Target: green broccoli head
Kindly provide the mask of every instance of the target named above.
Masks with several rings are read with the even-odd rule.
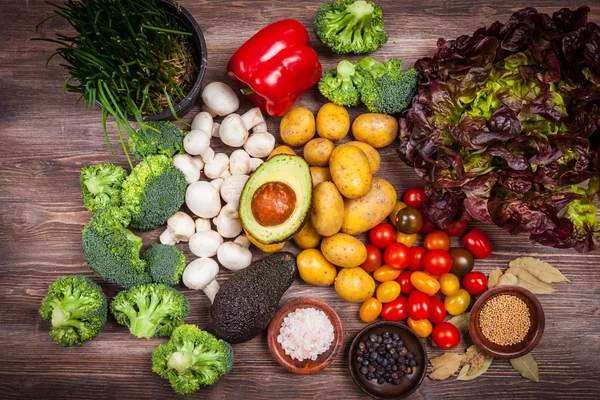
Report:
[[[97,212],[84,228],[82,236],[84,257],[87,263],[93,271],[107,282],[120,284],[127,288],[151,282],[151,277],[146,271],[145,262],[139,258],[142,244],[142,239],[136,236],[126,228],[130,221],[129,211],[121,207],[108,207]]]
[[[102,208],[113,206],[119,206],[121,202],[121,186],[127,175],[127,171],[123,168],[110,163],[104,163],[102,164],[95,164],[82,168],[80,175],[81,190],[84,204],[87,209],[93,213]]]
[[[143,254],[141,258],[146,262],[147,269],[154,283],[158,283],[172,286],[179,283],[184,270],[186,266],[186,259],[184,253],[173,246],[162,244],[152,244]]]
[[[360,97],[359,86],[361,85],[362,77],[356,73],[354,65],[347,60],[343,60],[338,64],[336,69],[326,71],[322,76],[318,84],[319,91],[329,100],[336,104],[343,106],[357,106],[360,102]]]
[[[131,226],[136,229],[143,230],[153,229],[165,223],[169,217],[178,211],[184,201],[187,184],[184,174],[174,166],[172,158],[164,155],[152,155],[147,157],[137,165],[123,183],[122,188],[122,203],[131,213]]]
[[[171,335],[174,329],[183,323],[189,313],[190,307],[186,297],[174,289],[165,285],[155,283],[136,286],[128,290],[119,292],[112,301],[110,305],[111,312],[119,324],[128,326],[133,335],[140,338],[151,338]]]
[[[197,326],[187,324],[180,326],[173,331],[170,341],[155,348],[152,354],[152,365],[153,371],[170,382],[174,390],[180,394],[191,394],[198,390],[201,386],[214,384],[223,376],[227,374],[233,366],[234,356],[232,348],[228,343],[207,332],[200,330]]]
[[[372,2],[348,0],[340,0],[324,5],[318,9],[314,25],[315,34],[320,40],[338,54],[352,53],[357,54],[369,53],[375,51],[387,42],[388,36],[384,29],[381,8]]]
[[[171,157],[178,153],[184,152],[183,141],[186,133],[172,122],[166,121],[153,121],[147,123],[145,129],[136,131],[136,135],[130,136],[128,144],[131,151],[137,159],[142,159],[150,155],[165,155]]]
[[[47,293],[43,300],[39,311],[42,318],[53,323],[49,333],[61,346],[66,347],[72,346],[94,338],[100,331],[106,322],[107,306],[106,298],[99,285],[82,275],[62,277],[51,284]]]

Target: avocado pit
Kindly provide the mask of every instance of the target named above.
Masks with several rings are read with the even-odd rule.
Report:
[[[283,182],[273,181],[275,182],[268,182],[262,185],[257,189],[252,197],[251,206],[251,210],[254,217],[260,225],[269,227],[279,225],[288,220],[294,211],[296,204],[296,195],[293,189]]]

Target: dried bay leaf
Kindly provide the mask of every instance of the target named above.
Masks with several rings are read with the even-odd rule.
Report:
[[[463,367],[459,373],[457,380],[467,381],[472,380],[480,376],[488,370],[491,365],[493,361],[493,357],[488,354],[480,365],[468,364],[463,366]]]
[[[518,285],[518,279],[514,274],[507,272],[500,277],[496,286],[496,287],[505,286],[511,286]]]
[[[470,314],[471,313],[467,312],[453,317],[450,320],[446,321],[454,325],[459,331],[462,337],[468,333],[470,328],[468,326],[469,322]]]
[[[547,294],[556,292],[556,289],[549,284],[542,281],[530,273],[526,270],[520,267],[510,267],[505,273],[511,273],[518,278],[518,285],[525,288],[529,290],[535,294]]]
[[[565,282],[570,282],[559,270],[548,263],[539,259],[531,257],[520,257],[509,262],[509,267],[518,267],[524,269],[540,280],[546,283]]]
[[[524,377],[535,382],[539,382],[539,372],[537,364],[530,352],[529,353],[524,356],[510,360],[512,367]]]
[[[500,278],[503,274],[499,267],[495,269],[496,270],[491,271],[488,277],[488,289],[491,289],[497,286],[498,282]]]
[[[462,356],[461,362],[461,366],[466,364],[470,364],[472,360],[479,356],[483,353],[479,347],[474,344],[470,346]]]
[[[430,379],[437,380],[443,380],[447,379],[451,376],[457,371],[460,366],[462,356],[456,353],[451,352],[447,352],[442,355],[431,360],[430,361],[432,367],[429,376]]]

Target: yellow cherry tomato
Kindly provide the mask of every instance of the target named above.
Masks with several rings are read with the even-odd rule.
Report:
[[[407,324],[419,337],[423,338],[427,338],[432,332],[433,328],[431,322],[427,319],[415,320],[409,317],[407,320]]]
[[[413,286],[418,290],[424,293],[431,295],[435,294],[439,291],[440,287],[440,283],[435,279],[431,276],[421,271],[414,271],[410,277],[410,281]]]
[[[440,290],[443,294],[447,296],[451,296],[457,293],[460,288],[460,282],[457,276],[451,273],[446,273],[439,278]]]
[[[453,295],[445,297],[444,304],[446,310],[449,314],[454,316],[459,315],[465,312],[469,306],[470,302],[470,295],[465,289],[460,289]]]
[[[403,202],[397,202],[392,211],[389,215],[389,219],[393,226],[394,225],[395,227],[396,221],[396,217],[398,212],[402,209],[407,207],[405,203]]]
[[[376,297],[371,297],[362,303],[359,313],[360,318],[364,323],[369,323],[375,320],[380,315],[382,308],[382,304]]]
[[[384,265],[373,272],[373,278],[379,282],[383,282],[392,281],[398,278],[402,270],[394,269],[386,265]]]
[[[382,303],[387,303],[392,301],[396,299],[400,294],[401,289],[400,285],[397,281],[393,280],[391,281],[387,281],[379,285],[376,291],[376,296],[378,300]]]
[[[397,233],[396,241],[404,244],[408,247],[412,247],[415,243],[417,239],[417,234],[406,234],[399,231]]]

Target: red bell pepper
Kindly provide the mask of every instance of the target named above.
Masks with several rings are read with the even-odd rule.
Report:
[[[299,21],[287,19],[276,22],[262,29],[249,39],[233,54],[228,63],[227,68],[228,74],[235,80],[239,82],[242,93],[254,104],[272,116],[281,116],[290,109],[298,97],[307,91],[319,81],[322,73],[322,68],[315,50],[308,45],[309,39],[308,32]]]

